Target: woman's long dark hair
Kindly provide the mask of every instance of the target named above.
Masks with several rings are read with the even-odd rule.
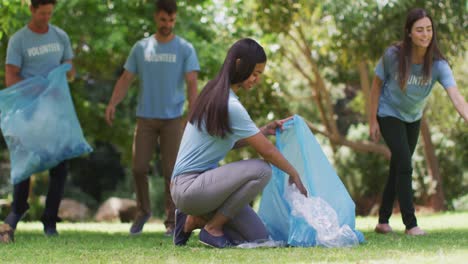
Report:
[[[430,15],[422,8],[416,8],[411,10],[410,10],[407,16],[403,34],[403,40],[396,45],[399,51],[398,54],[398,81],[401,89],[405,91],[411,65],[412,49],[412,41],[410,35],[413,24],[418,20],[427,17],[431,21],[432,27],[432,33],[433,33],[430,45],[428,47],[424,56],[423,73],[423,79],[426,83],[431,77],[432,72],[432,67],[434,60],[439,60],[441,59],[446,60],[445,58],[439,49],[437,42],[436,28]]]
[[[212,136],[224,137],[228,132],[232,132],[229,124],[228,111],[228,103],[229,93],[231,85],[240,83],[247,79],[252,73],[257,64],[266,62],[266,55],[264,49],[255,41],[247,37],[236,42],[229,50],[220,71],[215,78],[207,83],[196,100],[193,110],[190,114],[189,119],[190,123],[197,126],[200,131],[205,123],[206,131]]]

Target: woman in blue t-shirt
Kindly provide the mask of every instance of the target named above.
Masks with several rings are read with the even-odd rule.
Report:
[[[371,103],[370,136],[376,143],[382,135],[391,152],[390,171],[383,195],[382,202],[379,212],[379,221],[375,229],[377,233],[388,233],[393,231],[388,223],[392,212],[394,200],[398,197],[402,218],[406,228],[405,233],[409,235],[425,235],[424,231],[418,227],[413,204],[412,175],[411,158],[417,142],[420,128],[420,122],[427,99],[435,83],[438,82],[444,87],[456,109],[464,119],[468,121],[468,107],[466,101],[457,88],[450,67],[438,47],[435,28],[432,19],[425,10],[418,8],[412,10],[408,13],[404,30],[404,37],[402,41],[388,48],[375,69],[376,76],[373,81],[370,104]]]
[[[303,194],[307,192],[294,168],[264,135],[274,135],[276,128],[281,128],[285,120],[275,121],[259,129],[254,123],[236,95],[240,89],[250,90],[259,80],[265,68],[266,55],[262,47],[252,39],[243,39],[236,42],[229,50],[221,70],[213,80],[209,81],[200,94],[191,113],[182,139],[171,182],[171,194],[177,208],[174,238],[174,245],[185,245],[193,230],[201,228],[199,238],[202,243],[211,246],[221,248],[237,243],[254,241],[268,238],[268,233],[264,225],[249,204],[264,188],[271,176],[270,162],[290,175],[290,182],[295,184]],[[250,144],[266,161],[254,159],[235,162],[218,167],[218,163],[232,149]]]

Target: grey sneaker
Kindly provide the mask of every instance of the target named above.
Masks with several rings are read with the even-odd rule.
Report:
[[[142,215],[136,218],[136,219],[133,223],[130,229],[130,234],[133,235],[137,235],[141,233],[145,224],[149,219],[151,217],[151,213],[147,213],[149,214]]]

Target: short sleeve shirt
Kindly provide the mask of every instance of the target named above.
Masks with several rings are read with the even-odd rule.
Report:
[[[224,138],[211,136],[206,131],[204,127],[200,130],[195,124],[187,123],[179,150],[173,173],[173,177],[182,174],[192,172],[201,172],[218,167],[219,163],[233,147],[236,142],[240,140],[254,135],[261,132],[251,119],[248,113],[231,89],[228,101],[228,110],[229,122],[232,132],[227,134]]]
[[[58,66],[65,61],[73,59],[73,52],[68,35],[61,29],[53,25],[49,24],[49,29],[47,33],[39,34],[32,31],[26,26],[15,33],[9,40],[6,59],[6,64],[12,65],[20,68],[20,76],[24,79],[36,76],[46,76],[50,71]]]
[[[185,101],[185,92],[184,88],[185,80],[185,73],[193,71],[199,71],[200,68],[195,50],[191,44],[185,40],[177,36],[172,40],[166,43],[159,43],[153,35],[137,42],[133,47],[124,66],[126,70],[139,76],[140,80],[140,88],[138,98],[138,103],[136,113],[138,117],[148,118],[169,119],[180,117],[183,112],[183,105]]]
[[[412,64],[410,68],[410,72],[407,84],[406,90],[402,91],[398,82],[398,52],[397,48],[393,46],[388,49],[378,63],[375,69],[375,74],[383,81],[382,86],[377,115],[381,117],[392,116],[406,122],[413,122],[419,120],[422,116],[425,105],[435,83],[438,82],[446,89],[457,86],[450,67],[445,60],[435,60],[432,67],[432,75],[428,81],[424,81],[423,74],[423,64]]]

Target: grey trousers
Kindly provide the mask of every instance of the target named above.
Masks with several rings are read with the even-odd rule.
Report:
[[[231,219],[225,226],[224,230],[231,239],[237,242],[250,242],[268,238],[268,233],[263,223],[258,216],[249,205],[249,204],[263,189],[271,178],[272,173],[270,165],[263,160],[255,159],[235,162],[201,173],[192,173],[179,175],[172,179],[171,188],[171,194],[177,208],[187,214],[198,216],[208,219],[212,217],[215,213],[220,213]]]

